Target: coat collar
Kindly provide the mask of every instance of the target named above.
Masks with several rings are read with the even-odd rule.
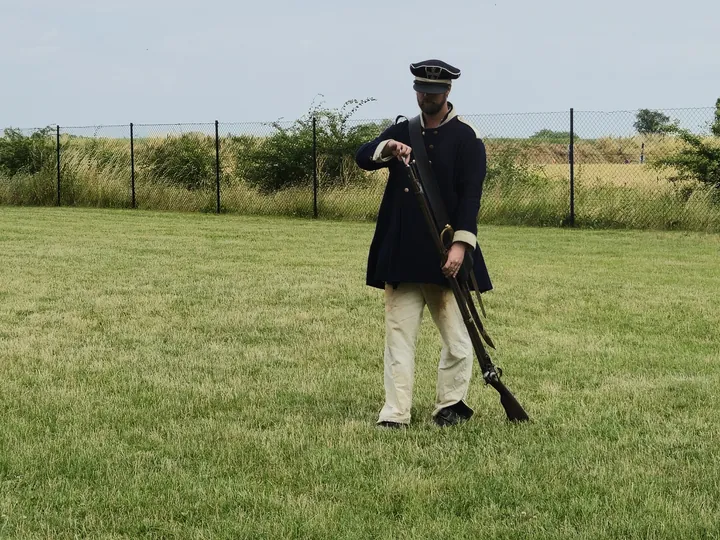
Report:
[[[448,102],[449,109],[448,114],[444,117],[442,121],[438,127],[441,127],[446,124],[457,116],[457,113],[452,103]],[[421,111],[420,115],[421,123],[421,127],[425,128],[425,122],[424,115]]]

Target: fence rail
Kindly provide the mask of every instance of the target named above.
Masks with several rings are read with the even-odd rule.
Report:
[[[353,120],[325,115],[315,115],[293,122],[241,123],[141,124],[8,129],[0,140],[0,204],[67,205],[296,216],[374,220],[385,185],[386,172],[365,173],[354,164],[354,151],[364,142],[379,135],[391,120]],[[720,231],[720,187],[709,179],[684,176],[674,167],[657,167],[662,160],[688,147],[677,134],[641,124],[638,111],[595,112],[570,110],[566,112],[519,114],[465,115],[486,143],[488,166],[479,219],[481,223],[649,228]],[[666,121],[697,135],[712,148],[720,145],[712,127],[718,122],[715,108],[657,110]]]

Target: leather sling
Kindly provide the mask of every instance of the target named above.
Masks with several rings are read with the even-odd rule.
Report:
[[[447,211],[435,179],[433,171],[428,158],[422,133],[421,120],[420,114],[409,120],[409,124],[410,140],[413,154],[421,176],[420,180],[423,186],[438,232],[442,231],[446,225],[450,225]]]
[[[450,223],[446,208],[435,179],[434,173],[428,158],[422,133],[421,116],[417,115],[409,120],[409,132],[412,151],[420,174],[420,178],[438,233],[442,232]],[[474,263],[471,250],[466,252],[458,277],[458,281],[469,283],[475,292],[484,316],[485,312],[480,293],[473,269]]]

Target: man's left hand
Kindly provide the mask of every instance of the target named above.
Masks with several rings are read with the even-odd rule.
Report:
[[[443,274],[447,277],[456,277],[459,270],[463,262],[466,249],[465,244],[461,242],[455,242],[449,249],[446,262],[442,269]]]

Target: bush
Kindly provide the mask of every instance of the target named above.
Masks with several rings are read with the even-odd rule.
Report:
[[[720,138],[720,98],[718,98],[715,107],[716,107],[714,115],[714,120],[712,124],[710,129],[712,134]]]
[[[170,184],[181,185],[189,190],[194,190],[213,186],[215,181],[215,147],[214,138],[199,134],[183,134],[179,136],[168,136],[163,140],[151,143],[139,153],[139,165],[152,179],[166,182]]]
[[[53,168],[56,164],[56,149],[54,140],[52,136],[53,128],[47,127],[35,132],[29,136],[24,136],[20,130],[9,128],[4,130],[4,136],[0,138],[0,171],[9,177],[21,173],[33,175]]]
[[[520,147],[512,146],[502,146],[498,150],[488,157],[485,184],[490,185],[498,184],[507,185],[535,185],[546,182],[542,170],[539,166],[530,164],[526,150]]]
[[[227,159],[232,165],[223,171],[223,179],[230,177],[238,181],[245,181],[252,166],[255,153],[257,152],[264,138],[252,135],[229,135],[220,144],[222,149],[227,156]]]
[[[558,143],[564,143],[569,144],[570,140],[570,132],[556,131],[548,129],[542,129],[529,137],[530,140]],[[573,139],[575,141],[579,140],[579,136],[575,132]]]
[[[675,174],[670,179],[671,181],[688,180],[696,180],[702,183],[720,189],[720,145],[716,144],[711,140],[706,140],[686,130],[673,126],[665,130],[670,133],[674,133],[685,143],[683,147],[671,154],[654,161],[652,165],[657,168],[674,170]]]
[[[314,167],[313,156],[313,117],[316,122],[318,181],[324,187],[336,187],[366,181],[367,176],[355,166],[353,158],[358,147],[379,134],[384,124],[371,123],[351,125],[350,118],[362,105],[374,99],[348,100],[340,110],[323,108],[319,106],[312,107],[307,114],[286,128],[276,121],[270,125],[277,131],[257,145],[243,144],[241,151],[246,155],[238,157],[239,168],[244,170],[245,181],[265,194],[302,185],[308,186],[312,184]]]
[[[303,126],[296,126],[286,129],[274,123],[277,132],[267,138],[254,149],[247,146],[240,152],[245,152],[245,157],[238,156],[238,162],[244,163],[244,174],[246,182],[264,193],[268,193],[301,185],[306,185],[311,182],[313,171],[313,143],[312,128],[308,129]]]

